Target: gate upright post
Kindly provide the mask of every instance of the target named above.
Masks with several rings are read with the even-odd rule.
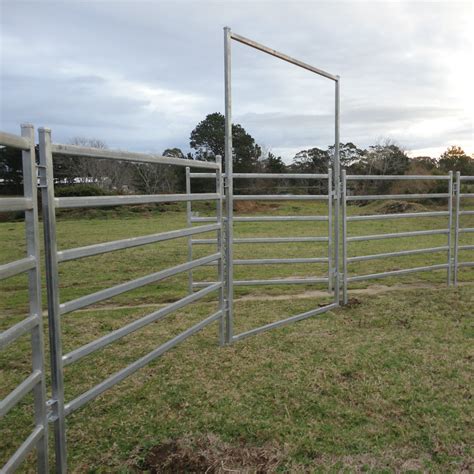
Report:
[[[334,246],[335,250],[334,263],[336,279],[335,280],[335,302],[338,306],[340,303],[340,275],[339,252],[340,238],[339,240],[340,228],[339,216],[340,204],[341,186],[340,171],[340,93],[340,77],[336,75],[335,88],[335,142],[334,165],[334,177],[335,201],[334,219],[335,223],[334,228]]]
[[[53,161],[51,145],[51,129],[39,128],[40,174],[40,185],[42,192],[42,211],[44,230],[46,273],[50,352],[51,368],[52,394],[51,406],[54,429],[55,443],[56,472],[61,473],[67,472],[66,432],[64,406],[64,390],[60,316],[59,297],[58,272],[54,186]]]
[[[460,207],[461,201],[460,197],[461,191],[461,175],[459,171],[456,174],[456,182],[455,191],[456,195],[455,218],[455,227],[454,250],[454,266],[453,270],[454,276],[454,285],[456,286],[458,282],[458,275],[459,253],[459,239],[460,217]]]
[[[346,200],[347,192],[347,188],[346,171],[344,168],[342,171],[342,180],[341,184],[342,188],[342,248],[343,270],[343,303],[345,306],[348,302],[348,283],[347,279],[348,275],[347,263],[347,198]]]
[[[448,194],[449,192],[448,205],[448,210],[449,214],[448,221],[448,236],[447,243],[448,249],[447,256],[448,260],[447,279],[447,285],[450,286],[452,282],[452,234],[453,212],[453,171],[449,171]]]
[[[188,200],[186,203],[186,208],[187,226],[192,228],[192,203]],[[191,194],[191,188],[190,167],[186,167],[185,171],[186,183],[186,194]],[[188,258],[188,262],[191,262],[193,258],[192,236],[187,237]],[[193,293],[193,274],[192,270],[189,270],[188,275],[188,293],[191,294]]]
[[[333,180],[332,175],[333,175],[331,167],[329,167],[328,172],[328,191],[327,189],[328,197],[328,292],[331,293],[334,288],[334,283],[333,279],[334,275],[333,268],[333,215],[332,217],[333,209]]]
[[[231,84],[231,31],[229,27],[224,27],[224,43],[225,99],[225,193],[226,211],[225,256],[226,326],[226,342],[231,343],[233,339],[233,159],[232,136],[232,107]]]
[[[33,125],[28,124],[21,124],[21,136],[28,139],[30,144],[30,149],[22,152],[22,160],[24,196],[32,200],[32,209],[25,210],[25,226],[27,251],[28,255],[35,258],[35,266],[28,272],[29,292],[29,310],[30,316],[37,315],[40,321],[32,330],[31,338],[32,350],[32,369],[42,372],[41,381],[33,388],[34,400],[35,424],[38,426],[43,425],[44,429],[43,434],[36,444],[37,456],[37,470],[41,473],[48,473],[48,423],[46,403],[46,393],[44,363],[44,342],[42,318],[40,260],[39,237],[39,225],[37,191],[37,179],[35,153],[35,138]]]

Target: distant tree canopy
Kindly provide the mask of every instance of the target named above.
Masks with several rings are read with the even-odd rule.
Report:
[[[0,147],[0,182],[2,186],[0,194],[9,194],[18,195],[23,193],[22,161],[22,154],[20,150],[8,147]]]
[[[220,113],[216,112],[209,115],[195,127],[190,136],[190,146],[195,152],[194,159],[205,160],[214,159],[216,155],[220,155],[224,158],[225,148],[225,117]],[[254,138],[239,124],[232,124],[233,160],[234,172],[251,172],[258,169],[258,162],[261,155],[261,147],[256,143]]]
[[[447,172],[451,170],[456,172],[457,171],[464,175],[474,175],[474,157],[469,157],[464,151],[461,147],[455,146],[451,146],[440,156],[439,163],[439,167],[441,171]]]

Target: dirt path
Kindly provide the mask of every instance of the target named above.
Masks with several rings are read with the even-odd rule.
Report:
[[[409,290],[418,289],[438,289],[447,288],[444,284],[410,283],[412,284],[380,285],[372,285],[367,288],[350,290],[349,296],[364,295],[376,295],[388,292]],[[331,295],[326,291],[318,290],[310,290],[296,294],[268,295],[247,295],[236,298],[234,302],[257,301],[274,301],[294,299],[304,299],[323,298]],[[170,303],[146,303],[137,305],[104,305],[93,308],[89,308],[77,310],[78,312],[97,311],[110,311],[131,308],[137,309],[142,308],[147,308],[156,309],[167,306]],[[462,282],[457,286],[472,286],[474,289],[474,284],[470,282]],[[45,310],[43,313],[48,314]]]

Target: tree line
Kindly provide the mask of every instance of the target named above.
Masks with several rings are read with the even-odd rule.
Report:
[[[168,165],[122,162],[59,155],[54,158],[54,172],[57,195],[99,194],[139,192],[148,194],[180,192],[185,190],[184,169]],[[474,156],[467,155],[460,147],[451,146],[439,157],[420,156],[411,158],[394,142],[386,140],[363,149],[350,142],[340,144],[340,164],[350,174],[396,175],[411,174],[445,174],[450,171],[459,171],[465,175],[474,175]],[[281,157],[263,149],[241,124],[232,124],[233,146],[233,170],[237,173],[327,173],[332,165],[334,157],[334,144],[323,149],[315,147],[297,152],[290,163],[286,164]],[[207,115],[192,131],[189,138],[191,151],[185,155],[180,148],[171,148],[164,150],[163,155],[196,160],[214,160],[217,155],[224,156],[225,136],[225,118],[218,112]],[[275,192],[310,193],[325,192],[326,184],[309,180],[279,180],[247,180],[234,184],[236,192],[251,194],[266,193],[270,187]],[[20,194],[22,190],[22,177],[20,152],[5,147],[0,149],[0,194]],[[70,140],[70,144],[98,148],[108,148],[102,140],[77,137]],[[208,181],[196,179],[192,191],[199,192],[206,191],[214,185]],[[375,186],[377,191],[386,191],[395,185],[401,193],[400,184],[381,181]],[[423,186],[426,191],[426,184],[420,183],[405,184],[405,193]]]

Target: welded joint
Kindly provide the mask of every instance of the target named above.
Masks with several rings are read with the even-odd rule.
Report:
[[[56,412],[58,401],[55,399],[50,399],[46,401],[47,417],[47,419],[49,423],[53,423],[57,421],[59,417],[58,418],[57,410]]]

